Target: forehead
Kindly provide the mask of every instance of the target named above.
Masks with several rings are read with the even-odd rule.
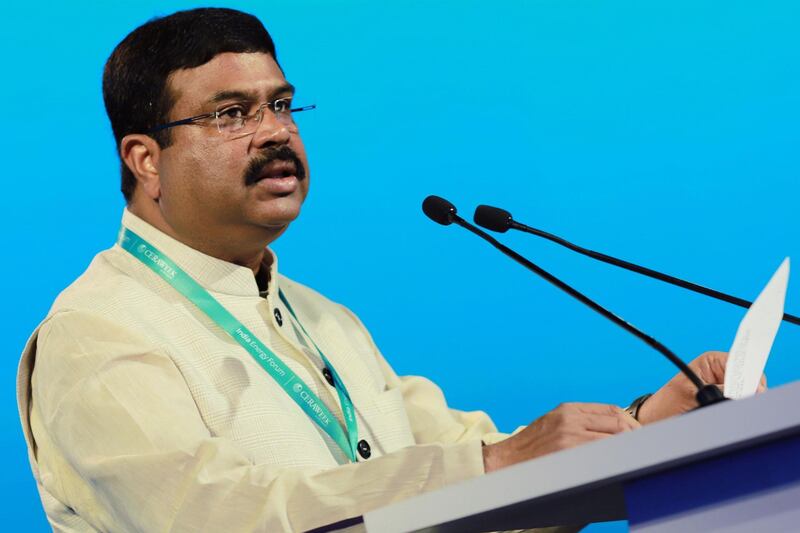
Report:
[[[272,56],[264,53],[221,53],[203,65],[189,69],[181,69],[171,73],[168,79],[168,86],[175,98],[173,111],[178,113],[195,109],[207,102],[215,95],[224,91],[232,91],[253,92],[266,101],[279,88],[286,86],[286,79]]]

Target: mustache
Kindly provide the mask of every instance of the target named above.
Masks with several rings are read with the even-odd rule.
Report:
[[[307,173],[305,167],[295,151],[287,145],[283,145],[276,147],[269,147],[264,149],[250,161],[244,173],[244,181],[247,186],[257,183],[265,167],[275,161],[289,161],[294,163],[296,170],[296,176],[299,181],[305,180]]]

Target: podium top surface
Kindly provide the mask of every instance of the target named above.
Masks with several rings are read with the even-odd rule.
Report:
[[[503,524],[502,527],[539,527],[558,524],[575,524],[626,518],[622,484],[653,473],[800,433],[800,381],[746,399],[724,402],[646,426],[640,429],[525,462],[436,491],[411,498],[366,514],[364,520],[368,532],[397,533],[412,531],[481,531],[480,523]],[[517,526],[512,515],[521,509],[536,522]]]

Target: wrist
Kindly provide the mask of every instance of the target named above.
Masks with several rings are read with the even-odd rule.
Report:
[[[489,473],[502,467],[501,462],[498,456],[498,448],[496,444],[488,445],[482,442],[482,449],[484,469],[484,473]]]
[[[643,424],[647,423],[646,419],[643,415],[643,407],[646,401],[654,395],[651,393],[647,393],[635,399],[625,410],[627,412],[636,420]]]

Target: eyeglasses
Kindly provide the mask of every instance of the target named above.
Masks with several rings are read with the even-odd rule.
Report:
[[[220,134],[234,136],[244,136],[254,133],[262,122],[265,108],[269,109],[280,123],[287,127],[290,132],[297,133],[298,128],[293,118],[293,113],[316,109],[316,105],[292,108],[290,98],[282,98],[261,104],[253,115],[246,115],[248,110],[245,105],[240,103],[220,105],[215,111],[167,123],[151,129],[148,133],[153,133],[177,126],[193,124],[200,125],[206,125],[205,121],[211,119],[209,123],[213,122]]]

